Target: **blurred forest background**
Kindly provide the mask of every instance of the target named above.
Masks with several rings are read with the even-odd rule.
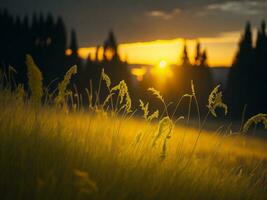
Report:
[[[206,109],[208,95],[215,84],[223,82],[225,100],[229,107],[229,117],[232,119],[240,119],[243,111],[248,116],[261,112],[267,112],[267,75],[267,40],[265,22],[262,21],[257,33],[256,40],[254,43],[250,22],[246,24],[244,30],[241,34],[238,50],[230,68],[213,68],[208,65],[208,54],[206,49],[202,49],[200,41],[196,41],[195,54],[194,62],[190,62],[186,43],[185,39],[182,56],[177,54],[177,58],[181,57],[183,63],[169,66],[172,74],[172,78],[166,77],[163,88],[158,78],[161,74],[160,70],[157,72],[159,76],[152,76],[154,66],[147,66],[146,72],[139,80],[134,74],[141,73],[141,66],[133,66],[122,60],[118,52],[118,48],[119,44],[113,31],[107,32],[107,39],[103,38],[103,43],[98,46],[94,56],[89,54],[86,60],[79,57],[78,51],[79,47],[78,41],[75,30],[73,28],[69,34],[64,21],[61,17],[55,17],[51,15],[35,14],[31,17],[26,16],[23,18],[13,16],[6,10],[0,10],[0,69],[8,73],[9,66],[12,66],[16,71],[14,78],[15,82],[24,84],[25,89],[27,89],[27,76],[25,62],[25,54],[31,54],[42,72],[43,72],[44,84],[49,87],[51,91],[55,88],[59,80],[72,65],[78,65],[78,75],[74,78],[72,86],[75,89],[86,98],[85,88],[90,88],[90,83],[94,88],[98,87],[102,67],[111,78],[114,84],[121,80],[125,80],[129,88],[130,93],[135,105],[140,104],[138,103],[139,97],[148,101],[151,97],[146,92],[147,88],[154,87],[160,90],[168,101],[177,101],[178,97],[191,91],[190,81],[193,80],[196,88],[198,100],[202,110]],[[160,106],[155,101],[152,106]],[[106,94],[103,90],[103,99]],[[192,113],[197,112],[193,108]],[[188,110],[185,105],[184,111]]]

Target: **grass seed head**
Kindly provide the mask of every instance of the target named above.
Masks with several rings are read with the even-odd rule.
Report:
[[[148,115],[148,119],[147,117],[148,121],[152,121],[153,119],[157,119],[159,116],[159,111],[157,110],[149,116]]]
[[[219,92],[219,89],[220,85],[217,85],[212,91],[209,96],[208,101],[208,106],[207,106],[209,110],[214,117],[217,117],[217,115],[215,111],[216,108],[219,107],[224,109],[224,113],[226,116],[228,112],[228,108],[227,105],[222,102],[222,92]]]
[[[56,105],[60,105],[65,104],[66,89],[67,87],[70,82],[72,76],[77,73],[77,66],[75,65],[71,67],[66,73],[64,77],[63,81],[58,84],[58,94],[56,98],[55,99],[55,103]]]
[[[128,113],[132,112],[131,108],[132,104],[132,102],[128,91],[126,94],[126,101],[125,106],[127,114]]]
[[[125,96],[128,92],[128,88],[127,85],[123,79],[122,81],[120,81],[118,85],[114,86],[111,90],[111,92],[115,91],[119,91],[120,104],[122,103]]]
[[[102,78],[105,82],[108,89],[110,89],[111,84],[111,80],[109,76],[104,72],[104,69],[102,69],[102,73],[101,74]]]
[[[169,117],[165,117],[161,119],[158,126],[158,130],[153,141],[152,146],[155,146],[158,139],[165,134],[165,138],[169,139],[170,137],[173,125],[172,121]]]
[[[267,114],[261,113],[258,114],[253,116],[249,119],[247,121],[244,125],[242,129],[244,133],[248,132],[249,128],[254,124],[263,123],[263,124],[266,130],[267,128]]]
[[[118,96],[120,100],[119,102],[121,105],[125,97],[125,103],[122,108],[125,108],[126,112],[128,113],[132,112],[131,108],[132,106],[132,102],[129,94],[127,85],[124,80],[123,80],[119,82],[119,84],[113,87],[110,92],[119,91],[119,92]]]
[[[31,55],[27,54],[26,57],[27,72],[28,82],[31,93],[31,102],[36,105],[40,105],[43,94],[43,85],[42,80],[43,82],[43,77],[41,72],[35,63]]]
[[[164,103],[165,103],[163,97],[160,93],[159,91],[154,88],[148,88],[148,91],[151,91],[152,93],[153,94],[160,100]]]
[[[139,100],[140,104],[140,107],[143,112],[143,116],[146,120],[147,119],[149,112],[148,108],[149,104],[150,103],[143,104],[145,103],[141,100]]]
[[[25,97],[25,93],[23,84],[19,84],[16,89],[15,92],[16,96],[16,100],[17,98],[21,103],[23,101]]]

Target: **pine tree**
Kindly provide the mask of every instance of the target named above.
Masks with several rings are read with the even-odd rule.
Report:
[[[108,60],[108,57],[110,57],[109,59],[113,60],[115,59],[119,59],[119,57],[117,47],[118,47],[117,43],[116,38],[112,30],[108,32],[108,37],[104,42],[104,49],[103,56],[104,60]],[[108,55],[109,54],[111,55]]]
[[[200,57],[199,61],[200,59],[200,66],[205,67],[209,66],[208,65],[207,58],[207,53],[206,49],[201,53]]]
[[[201,50],[201,45],[199,41],[197,41],[195,52],[195,63],[194,61],[195,66],[199,66],[200,62]]]
[[[182,66],[190,66],[190,63],[188,54],[186,41],[184,41],[184,45],[182,59]]]
[[[257,35],[256,46],[254,52],[254,64],[253,69],[254,67],[254,72],[255,73],[251,74],[254,78],[255,76],[255,81],[253,82],[254,86],[253,91],[254,91],[253,98],[256,100],[255,105],[259,108],[261,108],[256,111],[262,112],[264,110],[259,110],[265,108],[267,110],[266,102],[267,100],[267,95],[265,92],[261,92],[267,90],[266,80],[267,68],[267,58],[266,60],[267,50],[265,24],[265,22],[263,21],[260,28],[258,30]]]
[[[46,19],[45,24],[45,44],[46,46],[50,46],[53,41],[54,43],[54,37],[55,31],[53,30],[55,30],[54,26],[55,28],[53,16],[49,13]]]
[[[263,19],[261,26],[261,30],[263,37],[263,44],[265,53],[267,53],[267,41],[266,28],[266,24],[264,20]]]
[[[239,46],[238,52],[229,73],[227,90],[228,96],[228,101],[232,115],[236,117],[240,117],[243,109],[246,104],[248,107],[247,113],[254,113],[258,103],[255,103],[255,100],[260,98],[256,97],[257,93],[257,88],[259,76],[258,65],[256,64],[255,57],[258,57],[256,51],[254,51],[252,44],[252,37],[251,26],[249,22],[246,23],[245,29],[240,41]],[[261,34],[259,31],[259,36],[260,36],[258,40],[261,40]]]
[[[248,68],[251,66],[252,62],[253,47],[252,46],[252,35],[250,22],[247,22],[243,36],[241,38],[239,45],[239,50],[237,54],[236,58],[234,62],[234,65],[238,67]]]
[[[56,44],[55,45],[56,50],[60,55],[64,55],[67,47],[67,41],[66,30],[64,22],[62,18],[60,17],[58,17],[55,30],[55,34],[54,35],[55,39],[54,39]]]
[[[72,29],[71,32],[71,37],[70,48],[72,52],[72,56],[73,55],[77,56],[78,54],[78,46],[76,37],[76,33],[74,29]]]

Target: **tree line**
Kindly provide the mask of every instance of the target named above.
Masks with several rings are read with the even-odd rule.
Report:
[[[94,60],[90,59],[90,54],[84,65],[84,63],[79,56],[78,51],[79,47],[75,30],[73,28],[70,32],[70,38],[68,39],[67,29],[61,16],[55,18],[50,14],[46,15],[42,14],[33,14],[30,21],[30,17],[26,16],[22,18],[18,16],[14,17],[6,10],[0,10],[0,27],[2,27],[0,33],[0,67],[6,69],[10,66],[12,66],[19,72],[16,76],[17,82],[27,83],[26,76],[25,55],[30,54],[32,55],[44,75],[44,81],[46,85],[56,81],[57,78],[63,76],[66,70],[71,66],[75,64],[78,66],[80,72],[79,77],[74,80],[81,84],[88,86],[88,79],[93,79],[94,83],[98,79],[101,71],[100,66],[104,66],[115,65],[111,72],[110,67],[106,70],[114,74],[119,74],[119,78],[115,75],[116,80],[121,79],[125,76],[127,66],[119,57],[117,49],[118,45],[115,37],[112,31],[110,31],[107,38],[103,43],[103,45],[99,45],[96,52],[96,59]],[[98,51],[103,47],[103,52]],[[66,54],[66,50],[70,50],[68,54]],[[84,73],[89,76],[84,77]],[[102,59],[97,59],[101,57]]]
[[[33,14],[31,21],[27,15],[22,19],[18,16],[14,17],[6,10],[2,10],[0,13],[0,25],[1,29],[0,34],[0,58],[1,66],[6,68],[10,65],[16,68],[18,72],[18,77],[19,81],[25,82],[25,78],[24,73],[26,69],[25,64],[25,54],[31,54],[36,59],[38,64],[46,77],[45,82],[51,81],[54,78],[62,74],[63,71],[66,70],[66,64],[65,51],[67,47],[67,34],[65,25],[63,20],[60,16],[55,20],[51,14],[45,16],[42,14]]]
[[[78,51],[79,47],[75,30],[71,29],[69,40],[65,23],[61,17],[54,18],[51,14],[46,15],[40,14],[33,14],[31,21],[27,15],[23,18],[18,17],[14,17],[6,10],[0,10],[0,27],[2,27],[0,34],[0,64],[1,68],[7,69],[9,65],[13,66],[18,72],[16,76],[17,81],[24,83],[27,88],[25,60],[25,54],[31,54],[40,68],[44,75],[44,84],[56,83],[58,77],[62,77],[69,67],[75,64],[78,66],[78,75],[75,80],[77,90],[82,93],[90,84],[94,87],[97,87],[102,68],[109,74],[115,83],[123,79],[127,82],[129,88],[135,93],[136,100],[140,97],[144,97],[145,92],[145,88],[151,87],[156,81],[147,73],[142,81],[137,85],[133,84],[132,79],[127,61],[122,61],[118,52],[118,44],[113,31],[109,32],[102,45],[97,46],[94,58],[93,60],[89,54],[85,61],[80,58]],[[240,40],[239,48],[228,76],[227,90],[225,91],[226,99],[230,108],[232,117],[240,117],[243,111],[249,114],[267,111],[267,86],[266,82],[267,62],[267,42],[265,22],[262,22],[261,26],[258,30],[255,44],[253,43],[251,27],[250,23],[248,22]],[[199,40],[196,44],[194,61],[191,63],[189,59],[186,42],[181,56],[182,62],[181,66],[173,68],[174,77],[168,82],[168,86],[163,92],[167,99],[171,101],[175,101],[178,95],[182,95],[190,91],[191,80],[194,80],[196,88],[199,94],[200,105],[205,105],[201,108],[205,110],[206,100],[209,93],[213,86],[212,76],[208,64],[208,58],[206,49],[202,50]]]
[[[249,114],[253,114],[261,112],[267,112],[267,47],[267,43],[266,28],[265,21],[262,21],[261,26],[258,28],[257,33],[256,42],[253,41],[253,35],[250,22],[247,22],[244,32],[241,37],[238,50],[229,73],[228,80],[228,84],[226,93],[227,95],[227,101],[230,107],[231,115],[239,118],[242,114],[242,112]]]

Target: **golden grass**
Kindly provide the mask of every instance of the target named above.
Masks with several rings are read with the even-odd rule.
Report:
[[[0,136],[0,197],[5,200],[14,199],[60,199],[64,200],[85,199],[197,199],[211,200],[216,199],[226,200],[231,199],[267,199],[267,140],[248,137],[244,134],[251,125],[263,122],[265,126],[266,114],[257,115],[248,120],[240,133],[232,133],[229,125],[208,131],[204,129],[209,113],[216,117],[215,108],[222,107],[227,112],[227,106],[222,101],[222,93],[218,90],[219,86],[214,88],[208,101],[208,111],[202,123],[198,118],[198,130],[189,126],[192,99],[195,104],[199,113],[198,104],[193,82],[191,84],[192,94],[185,94],[178,102],[173,113],[169,114],[168,107],[159,91],[152,88],[148,89],[163,103],[165,109],[160,118],[158,109],[149,116],[149,103],[143,103],[140,99],[140,106],[145,119],[133,118],[131,100],[126,82],[122,81],[112,88],[110,78],[102,71],[96,99],[93,103],[93,89],[87,90],[89,109],[83,108],[81,99],[77,93],[73,96],[72,92],[68,92],[67,87],[72,75],[76,73],[76,67],[71,68],[67,73],[57,92],[59,96],[47,93],[50,104],[46,102],[43,106],[36,106],[30,102],[35,94],[38,105],[43,92],[41,87],[42,75],[35,64],[33,69],[28,69],[37,72],[30,75],[30,87],[32,94],[30,101],[21,85],[11,92],[10,87],[5,88],[3,82],[4,78],[0,76]],[[189,97],[188,116],[174,117],[182,99]],[[99,98],[102,80],[106,83],[109,93],[102,105]],[[57,104],[53,106],[54,98],[62,106],[62,110]],[[67,101],[71,95],[71,102]]]
[[[215,132],[203,131],[192,159],[188,163],[191,156],[193,145],[198,135],[198,130],[184,126],[177,126],[173,128],[171,137],[168,141],[165,160],[161,160],[162,147],[164,139],[158,141],[153,148],[152,142],[159,127],[156,123],[149,124],[143,120],[137,119],[126,120],[120,117],[108,117],[103,115],[84,113],[80,112],[67,114],[52,108],[44,107],[37,110],[28,105],[22,104],[10,96],[1,95],[0,107],[1,111],[0,120],[1,155],[0,160],[0,167],[2,174],[0,178],[2,186],[6,184],[5,199],[20,199],[21,196],[33,199],[81,199],[85,198],[96,199],[266,199],[267,195],[267,161],[266,142],[259,139],[237,136],[221,135]],[[182,149],[181,145],[184,129],[188,129],[184,139]],[[142,131],[142,139],[136,142],[136,136]]]

